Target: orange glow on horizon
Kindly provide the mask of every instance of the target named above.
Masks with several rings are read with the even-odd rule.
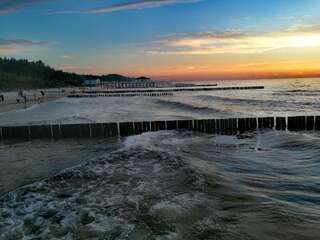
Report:
[[[136,76],[145,75],[161,80],[212,80],[243,79],[250,79],[273,78],[292,78],[296,77],[300,78],[309,77],[320,77],[320,60],[318,61],[287,61],[270,63],[265,62],[255,63],[231,64],[184,65],[171,67],[144,69],[140,71],[124,72],[128,75]]]
[[[143,68],[131,70],[124,70],[116,72],[117,73],[129,76],[137,77],[138,76],[148,76],[160,80],[211,80],[246,79],[278,78],[297,78],[320,77],[320,60],[315,62],[310,62],[306,61],[302,62],[286,61],[282,62],[268,63],[263,62],[257,63],[229,64],[213,64],[191,65],[168,66],[160,68],[155,67],[153,68]],[[94,74],[98,75],[112,73],[107,71],[102,68],[82,68],[70,67],[68,68],[63,68],[64,71],[75,72],[82,74]]]

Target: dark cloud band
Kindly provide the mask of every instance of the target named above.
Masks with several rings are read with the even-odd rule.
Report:
[[[6,14],[18,11],[25,8],[26,7],[31,6],[35,4],[38,4],[48,2],[53,0],[4,0],[0,2],[0,15]]]
[[[50,43],[46,41],[34,41],[22,39],[1,39],[0,37],[0,47],[3,46],[17,45],[20,46],[42,46],[47,45]]]

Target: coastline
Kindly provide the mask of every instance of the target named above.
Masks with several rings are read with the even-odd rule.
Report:
[[[27,98],[27,102],[25,105],[23,98],[20,97],[20,102],[17,102],[18,95],[18,91],[2,92],[0,92],[0,95],[4,95],[4,102],[0,102],[0,114],[11,111],[16,110],[28,108],[34,105],[48,102],[56,100],[67,96],[74,88],[55,88],[51,89],[41,89],[27,90],[23,91]],[[41,91],[45,92],[44,93],[44,96],[42,96]]]

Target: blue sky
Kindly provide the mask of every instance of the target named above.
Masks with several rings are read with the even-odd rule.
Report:
[[[291,68],[301,71],[302,65],[297,61],[309,61],[313,66],[317,65],[315,53],[319,53],[320,29],[319,20],[320,0],[123,0],[119,1],[103,0],[2,0],[0,4],[0,56],[23,58],[34,60],[40,59],[55,67],[70,71],[89,73],[106,73],[115,72],[132,75],[149,75],[160,79],[197,77],[205,79],[224,77],[238,77],[246,74],[259,73],[258,67],[245,69],[239,67],[231,69],[235,66],[253,65],[252,59],[259,64],[269,64],[268,69],[281,75],[282,64],[294,63]],[[230,67],[229,71],[221,72],[220,66]],[[279,69],[269,65],[276,62]],[[319,69],[306,69],[314,73]]]

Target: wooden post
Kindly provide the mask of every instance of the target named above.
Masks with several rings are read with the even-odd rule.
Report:
[[[315,130],[320,130],[320,116],[316,116],[315,119]]]
[[[49,125],[32,125],[34,126],[30,126],[30,136],[32,139],[41,138],[50,138],[52,137],[51,126]]]
[[[120,132],[120,136],[123,137],[127,136],[134,135],[134,131],[133,124],[132,122],[123,122],[119,123]]]
[[[105,128],[104,130],[105,125],[101,123],[94,123],[92,124],[91,125],[91,137],[98,137],[96,138],[104,137]]]
[[[11,126],[9,127],[2,127],[2,133],[3,139],[29,139],[29,130],[27,126]]]
[[[134,125],[135,130],[135,134],[140,134],[144,132],[143,123],[144,122],[135,122]]]
[[[246,119],[242,118],[239,118],[238,121],[238,129],[239,133],[244,133],[246,130]]]
[[[286,130],[286,118],[284,117],[277,117],[276,120],[276,129],[279,130]]]
[[[167,129],[168,130],[173,130],[177,129],[177,122],[175,121],[166,121]]]
[[[306,129],[309,130],[314,130],[315,123],[315,119],[314,116],[307,116],[306,119]]]

